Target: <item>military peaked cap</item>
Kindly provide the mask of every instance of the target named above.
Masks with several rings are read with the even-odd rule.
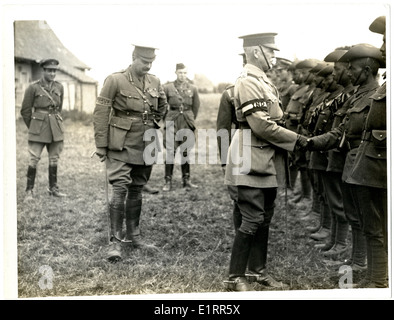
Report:
[[[381,16],[377,18],[376,18],[369,27],[369,30],[375,33],[383,34],[385,33],[386,25],[386,18],[385,16]]]
[[[357,44],[359,45],[355,45],[348,50],[338,61],[341,62],[349,62],[357,59],[366,58],[371,58],[377,60],[379,63],[380,67],[385,67],[385,62],[382,56],[381,50],[369,44]]]
[[[51,59],[44,59],[40,61],[40,65],[42,68],[49,69],[58,69],[59,61],[55,59],[49,58]]]
[[[271,49],[275,50],[279,50],[275,43],[275,37],[278,33],[260,33],[256,34],[246,35],[238,38],[243,39],[243,47],[264,46]]]
[[[327,55],[324,59],[325,62],[337,62],[348,50],[337,49]]]
[[[146,46],[139,45],[133,44],[135,46],[134,53],[139,57],[149,62],[153,62],[155,60],[156,56],[155,51],[157,48]]]

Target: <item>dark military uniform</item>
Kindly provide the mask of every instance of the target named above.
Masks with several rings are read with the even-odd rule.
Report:
[[[386,97],[386,81],[371,97],[371,107],[365,122],[361,139],[361,143],[357,151],[352,171],[348,177],[347,182],[352,184],[356,191],[356,198],[360,205],[363,229],[367,242],[368,273],[369,277],[367,287],[388,287],[388,253],[387,190],[387,152]],[[385,58],[386,52],[386,44],[385,40],[386,32],[386,19],[384,15],[374,20],[369,29],[373,32],[383,35],[383,44],[380,50]]]
[[[46,147],[48,152],[49,162],[48,174],[49,180],[49,194],[56,196],[65,196],[59,192],[57,184],[57,168],[60,155],[63,149],[64,133],[64,129],[63,120],[61,114],[63,104],[64,90],[63,85],[56,81],[49,81],[42,77],[41,79],[32,83],[26,90],[22,104],[21,111],[21,115],[28,128],[28,146],[30,157],[29,167],[28,167],[26,192],[32,192],[34,185],[36,174],[36,168],[40,158],[43,148]],[[45,70],[57,69],[59,62],[54,59],[47,59],[40,62],[41,67]]]
[[[309,71],[318,64],[316,61],[311,59],[306,59],[295,64],[294,68],[303,72],[307,76],[303,78],[303,82],[299,85],[297,89],[291,97],[289,102],[285,110],[286,128],[297,133],[301,133],[300,126],[302,124],[305,114],[307,108],[311,102],[311,97],[316,87],[310,81],[312,76]],[[297,149],[293,152],[289,152],[290,166],[290,183],[292,188],[295,186],[298,173],[300,173],[301,190],[299,197],[295,198],[295,202],[301,201],[303,199],[309,199],[311,191],[311,184],[307,169],[307,163],[308,161],[306,152]]]
[[[175,81],[164,84],[164,90],[168,101],[169,107],[165,117],[165,123],[164,144],[167,153],[166,157],[165,174],[166,185],[164,190],[169,192],[173,173],[174,165],[174,160],[177,148],[187,140],[178,141],[175,137],[179,130],[185,129],[193,131],[196,129],[195,122],[200,106],[200,100],[197,87],[187,81],[181,82],[175,79]],[[183,157],[181,164],[183,187],[197,187],[190,183],[190,167],[188,154],[194,145],[194,141],[188,141],[191,139],[188,139],[186,148],[182,155]],[[186,68],[182,63],[182,68]]]
[[[122,230],[124,215],[126,219],[126,231],[125,242],[132,242],[137,246],[141,245],[139,224],[142,204],[142,189],[149,179],[159,148],[159,142],[157,134],[158,123],[162,118],[167,107],[167,101],[159,79],[154,75],[146,73],[142,76],[138,76],[136,69],[142,62],[149,66],[155,57],[153,48],[136,46],[133,55],[133,64],[126,70],[112,74],[108,76],[97,99],[94,114],[94,130],[96,147],[101,153],[99,154],[104,160],[106,154],[106,164],[109,183],[112,185],[113,194],[110,204],[110,214],[111,226],[110,245],[108,255],[109,261],[118,261],[121,257],[119,242],[123,240]]]
[[[217,125],[218,143],[219,153],[221,161],[222,166],[225,166],[227,162],[227,154],[232,135],[232,130],[238,129],[239,125],[236,116],[235,112],[234,95],[234,85],[231,85],[226,88],[222,94],[220,101],[217,118],[216,127]],[[237,202],[237,187],[229,185],[227,186],[230,196],[233,201],[233,219],[235,230],[237,230],[241,223],[241,217],[239,209]]]
[[[277,175],[280,166],[284,167],[283,152],[294,150],[297,140],[297,134],[276,124],[283,118],[283,112],[280,106],[279,93],[275,87],[270,81],[263,70],[255,65],[262,65],[269,69],[269,61],[266,55],[273,56],[273,50],[277,50],[274,41],[274,34],[259,34],[243,37],[245,53],[255,52],[246,57],[248,62],[245,66],[242,74],[235,83],[235,102],[236,114],[240,127],[235,133],[231,141],[225,176],[225,184],[237,186],[238,192],[238,204],[242,217],[241,224],[236,233],[230,261],[229,278],[229,289],[239,291],[248,290],[245,273],[247,265],[252,280],[270,286],[284,288],[283,284],[275,281],[266,271],[269,227],[273,216],[278,183]]]
[[[351,184],[348,183],[348,179],[353,167],[356,153],[361,141],[364,123],[371,105],[371,97],[379,86],[376,80],[365,80],[355,91],[351,98],[345,102],[344,108],[347,108],[346,115],[341,125],[329,132],[311,139],[314,150],[327,150],[339,147],[346,155],[344,167],[342,174],[342,179],[345,183],[342,191],[344,200],[346,197],[355,198],[355,191]],[[360,234],[361,230],[361,226],[360,209],[356,200],[351,204],[357,206],[354,208],[346,208],[347,202],[344,202],[345,210],[348,220],[352,228],[352,232],[355,237],[353,245],[353,256],[352,261],[353,265],[364,266],[366,257],[365,238]],[[380,58],[376,56],[376,48],[368,45],[357,45],[348,50],[338,61],[351,61],[366,57],[375,58],[378,62]]]

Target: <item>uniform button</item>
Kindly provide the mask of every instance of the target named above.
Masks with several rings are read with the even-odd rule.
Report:
[[[379,135],[382,139],[383,135],[382,134]]]
[[[381,157],[381,154],[378,154],[378,157]]]

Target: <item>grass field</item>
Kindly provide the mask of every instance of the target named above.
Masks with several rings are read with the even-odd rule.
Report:
[[[95,158],[89,157],[95,149],[91,122],[65,120],[65,146],[59,165],[58,181],[61,190],[69,196],[62,199],[51,198],[46,194],[48,161],[46,150],[42,155],[38,168],[35,190],[35,202],[27,204],[23,203],[28,161],[27,144],[27,130],[22,120],[17,120],[16,126],[17,166],[17,225],[18,289],[19,297],[49,297],[197,293],[213,293],[226,291],[223,282],[227,278],[228,268],[234,232],[232,222],[232,204],[223,181],[223,175],[219,164],[192,165],[192,182],[199,185],[199,189],[187,192],[181,188],[180,166],[175,167],[174,178],[175,190],[168,193],[161,192],[157,195],[144,194],[141,228],[145,241],[155,245],[157,249],[135,249],[123,246],[123,261],[112,265],[105,260],[108,226],[106,212],[104,166]],[[280,194],[277,199],[277,205],[271,229],[269,252],[269,271],[276,278],[288,283],[291,290],[337,289],[340,276],[337,268],[327,266],[305,231],[306,224],[297,219],[298,209],[285,210],[284,196]],[[220,94],[201,95],[202,104],[197,122],[198,128],[215,128],[217,110]],[[150,185],[161,189],[163,182],[164,165],[154,165]],[[263,291],[268,289],[255,283],[254,290]]]

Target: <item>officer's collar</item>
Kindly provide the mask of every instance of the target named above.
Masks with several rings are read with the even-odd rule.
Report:
[[[247,72],[257,77],[261,77],[266,82],[271,82],[268,78],[264,71],[256,66],[251,64],[246,64],[244,68]]]

